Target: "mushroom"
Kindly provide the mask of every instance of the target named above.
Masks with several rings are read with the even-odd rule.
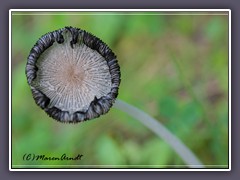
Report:
[[[98,38],[91,34],[81,29],[70,27],[66,27],[43,35],[37,42],[31,50],[27,60],[26,71],[27,80],[32,92],[35,102],[51,117],[61,122],[72,123],[82,122],[86,120],[90,120],[108,112],[116,99],[115,107],[127,113],[138,120],[158,136],[166,141],[188,166],[194,168],[203,168],[204,166],[190,149],[186,146],[173,134],[158,121],[139,109],[120,100],[116,100],[120,83],[120,68],[116,59],[116,56],[108,46]]]
[[[45,34],[38,40],[31,50],[27,60],[26,71],[27,80],[32,92],[35,103],[39,106],[51,117],[61,122],[75,123],[96,118],[103,114],[107,113],[117,98],[120,81],[120,68],[117,61],[116,56],[108,46],[98,38],[84,30],[78,28],[67,27]]]

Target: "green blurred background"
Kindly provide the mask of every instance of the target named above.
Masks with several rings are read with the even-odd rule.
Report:
[[[116,13],[65,13],[58,12],[50,13],[13,12],[12,19],[12,163],[13,167],[39,167],[94,167],[86,165],[112,165],[109,167],[151,167],[164,168],[185,167],[184,163],[178,155],[166,143],[137,121],[126,114],[113,108],[106,114],[97,119],[77,124],[62,124],[48,117],[46,113],[35,104],[25,76],[25,66],[29,52],[40,36],[48,32],[67,26],[78,27],[90,32],[100,38],[110,46],[117,56],[121,69],[122,78],[118,98],[127,102],[145,111],[164,124],[169,130],[183,141],[199,158],[207,167],[220,168],[227,167],[228,163],[228,15],[193,15],[194,13],[187,15],[151,15],[147,13]],[[84,155],[81,161],[23,161],[24,153],[44,154],[48,156],[60,156],[65,153],[69,156]]]

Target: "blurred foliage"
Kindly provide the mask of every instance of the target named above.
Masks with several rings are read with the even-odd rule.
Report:
[[[28,53],[39,37],[48,32],[67,26],[79,27],[97,36],[107,43],[117,55],[121,69],[122,79],[118,98],[123,100],[145,111],[160,121],[185,143],[205,164],[216,168],[227,167],[228,161],[228,16],[208,15],[134,15],[130,13],[123,15],[111,13],[113,15],[86,13],[74,13],[70,15],[55,12],[54,14],[37,15],[32,13],[28,15],[12,15],[12,164],[18,167],[25,167],[25,165],[38,165],[36,167],[60,167],[73,167],[64,165],[77,165],[75,167],[89,167],[81,165],[97,165],[110,165],[110,167],[156,167],[160,168],[177,167],[185,167],[183,162],[167,143],[158,138],[144,126],[126,114],[113,108],[106,114],[97,119],[73,125],[60,123],[48,117],[46,113],[35,104],[26,80],[25,69]],[[48,156],[60,156],[65,153],[69,156],[84,155],[81,161],[23,161],[22,156],[26,153],[44,154]]]

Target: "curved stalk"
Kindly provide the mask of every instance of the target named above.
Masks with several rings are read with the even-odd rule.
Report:
[[[129,104],[118,99],[117,99],[114,105],[114,107],[125,112],[139,121],[167,143],[171,146],[174,151],[179,155],[189,168],[204,168],[204,166],[200,161],[190,149],[184,145],[184,143],[173,134],[164,126],[158,121],[146,113],[139,109]]]

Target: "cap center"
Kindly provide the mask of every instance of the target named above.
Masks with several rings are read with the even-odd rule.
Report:
[[[79,84],[79,85],[83,83],[85,75],[85,71],[81,68],[77,68],[72,65],[68,65],[70,66],[66,68],[66,72],[62,74],[66,77],[65,78],[67,83],[75,84]]]

